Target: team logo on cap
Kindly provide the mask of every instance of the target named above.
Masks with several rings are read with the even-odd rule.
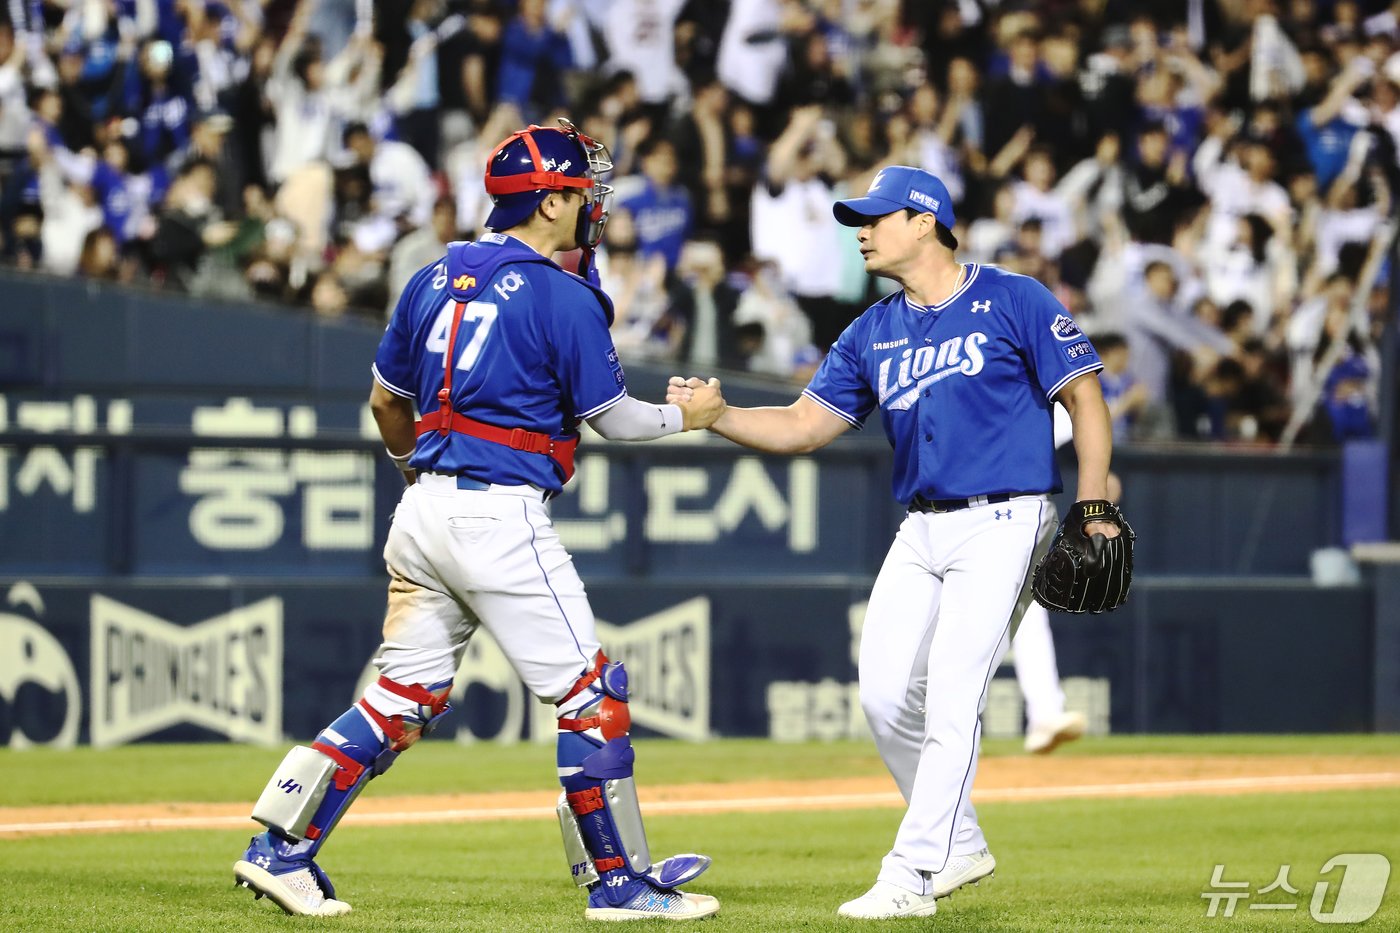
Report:
[[[937,212],[940,208],[940,201],[919,190],[911,188],[907,196],[908,200],[928,207],[931,212]]]
[[[868,190],[868,193],[876,191],[879,187],[883,180],[885,172],[882,169],[874,178]]]

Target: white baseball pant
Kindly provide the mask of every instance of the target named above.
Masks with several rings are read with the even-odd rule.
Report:
[[[941,871],[951,856],[973,853],[987,845],[969,796],[976,772],[981,715],[990,681],[1031,598],[1029,584],[1034,562],[1049,544],[1056,526],[1054,505],[1043,494],[943,513],[911,512],[901,526],[874,585],[863,629],[858,663],[861,703],[879,750],[908,805],[893,847],[883,860],[879,879],[925,894],[932,889],[927,874]]]

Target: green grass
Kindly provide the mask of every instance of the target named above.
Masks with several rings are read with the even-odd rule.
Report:
[[[0,807],[68,803],[139,803],[164,801],[223,802],[255,799],[286,749],[227,744],[151,745],[104,749],[0,751]],[[638,779],[648,783],[699,783],[771,779],[835,778],[886,774],[872,743],[866,742],[777,744],[764,740],[732,739],[700,745],[669,740],[638,739]],[[370,793],[389,795],[546,789],[555,787],[552,745],[465,745],[429,739],[406,754],[387,780],[373,784]],[[1085,739],[1055,752],[1058,757],[1139,754],[1202,755],[1317,755],[1400,756],[1400,735],[1262,736],[1217,735],[1213,736],[1119,736]],[[1021,754],[1019,741],[996,740],[985,743],[984,757]]]
[[[901,815],[895,810],[652,817],[648,823],[654,854],[701,850],[715,857],[715,866],[694,888],[720,897],[725,907],[701,931],[823,931],[895,929],[1018,931],[1318,929],[1306,906],[1323,862],[1340,852],[1380,852],[1400,862],[1400,789],[1302,794],[984,804],[978,810],[999,863],[997,878],[942,902],[937,917],[881,925],[837,920],[834,908],[870,885]],[[247,839],[235,830],[0,840],[0,930],[223,931],[334,929],[338,931],[597,931],[581,919],[582,899],[569,881],[552,819],[431,826],[341,827],[320,860],[355,909],[348,917],[316,922],[299,921],[233,887],[230,868]],[[106,751],[0,753],[0,800],[5,804],[97,800],[251,800],[282,751],[212,745],[175,747],[140,746]],[[652,741],[642,745],[638,769],[645,783],[881,773],[872,749],[861,744],[795,745],[728,741],[703,745]],[[440,743],[415,749],[373,793],[544,788],[553,785],[547,747],[458,746]],[[1393,737],[1184,737],[1087,741],[1064,750],[1086,755],[1122,752],[1397,755],[1400,741]],[[1271,883],[1285,861],[1298,896],[1268,899],[1300,904],[1298,911],[1250,911],[1242,901],[1232,917],[1205,918],[1207,889],[1214,864],[1224,863],[1226,880],[1249,882],[1251,891]],[[1400,881],[1392,877],[1388,896],[1365,930],[1400,930]]]

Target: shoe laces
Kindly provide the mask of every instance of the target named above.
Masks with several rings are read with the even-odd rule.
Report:
[[[279,879],[295,893],[310,907],[318,907],[325,901],[325,895],[310,869],[303,868],[297,871],[283,875]]]
[[[640,892],[625,904],[626,909],[663,913],[677,912],[685,908],[685,901],[683,896],[677,892],[660,890],[649,886],[647,890]]]

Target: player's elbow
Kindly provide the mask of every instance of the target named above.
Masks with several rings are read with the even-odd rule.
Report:
[[[389,422],[414,419],[414,409],[411,401],[386,390],[376,382],[370,394],[369,406],[376,423],[382,425]]]

